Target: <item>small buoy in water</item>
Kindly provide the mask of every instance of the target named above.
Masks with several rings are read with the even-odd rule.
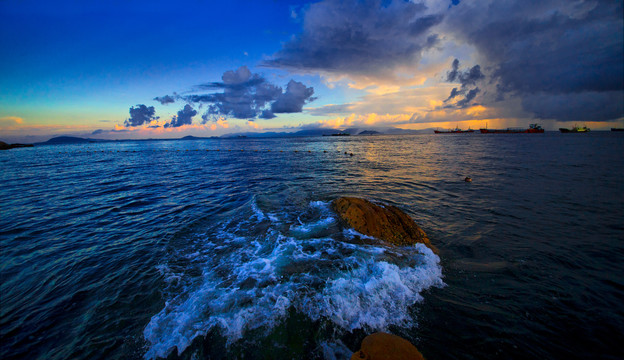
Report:
[[[354,154],[352,153],[350,153],[350,156],[354,156]]]
[[[463,180],[466,182],[472,182],[472,178],[468,177],[467,177]]]
[[[325,150],[322,152],[327,153],[327,151]]]

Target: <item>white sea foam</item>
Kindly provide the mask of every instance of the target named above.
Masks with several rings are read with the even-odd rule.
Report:
[[[364,328],[375,330],[386,329],[389,325],[411,323],[408,307],[422,300],[421,291],[432,286],[443,286],[439,258],[423,245],[411,247],[388,247],[380,245],[358,244],[354,239],[362,235],[340,229],[326,202],[312,202],[308,208],[295,213],[286,211],[273,214],[267,219],[280,218],[279,223],[265,227],[267,218],[254,202],[250,210],[256,215],[250,218],[243,215],[206,233],[188,251],[177,256],[197,262],[201,260],[201,276],[187,274],[181,290],[167,295],[165,308],[153,317],[143,332],[150,346],[144,358],[165,357],[176,349],[180,354],[198,336],[204,335],[212,329],[218,329],[230,343],[242,338],[246,331],[260,328],[271,329],[281,322],[291,308],[313,319],[331,322],[338,329],[349,330]],[[163,266],[161,272],[168,278],[183,276]],[[324,353],[333,346],[328,345],[322,348]]]
[[[291,231],[295,232],[306,233],[313,233],[316,231],[327,229],[325,228],[335,221],[335,217],[325,217],[315,222],[309,223],[301,223],[300,225],[296,225],[291,227]]]
[[[264,213],[264,212],[261,211],[256,202],[255,196],[252,200],[251,205],[252,210],[257,219],[260,221],[264,220],[266,217]]]

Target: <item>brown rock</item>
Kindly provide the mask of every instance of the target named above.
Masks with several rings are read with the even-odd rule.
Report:
[[[423,243],[437,254],[437,249],[432,245],[425,232],[406,214],[396,207],[389,205],[385,205],[381,206],[360,198],[348,197],[342,197],[332,201],[332,207],[347,224],[360,233],[380,239],[399,246],[410,245],[418,243]]]
[[[417,348],[408,341],[398,336],[381,332],[377,332],[366,337],[362,342],[360,350],[355,352],[351,357],[351,360],[425,360],[423,356],[417,349]]]

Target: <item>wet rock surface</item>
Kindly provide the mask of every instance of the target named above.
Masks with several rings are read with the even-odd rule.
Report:
[[[364,199],[352,197],[342,197],[332,201],[332,207],[340,217],[344,221],[355,230],[363,234],[374,237],[398,246],[413,245],[417,243],[423,243],[437,254],[437,249],[432,245],[425,232],[412,220],[410,216],[394,206],[377,204]]]
[[[423,356],[417,349],[417,348],[408,341],[398,336],[381,332],[377,332],[364,338],[361,345],[361,349],[357,351],[351,356],[351,360],[424,360]]]

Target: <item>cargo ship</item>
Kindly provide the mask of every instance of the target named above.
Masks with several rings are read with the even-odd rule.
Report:
[[[476,131],[469,128],[468,130],[462,130],[457,127],[455,129],[443,130],[434,130],[434,133],[439,134],[443,134],[462,133],[474,133],[472,132]]]
[[[572,129],[563,128],[559,128],[560,132],[563,133],[583,133],[590,132],[590,129],[585,126],[581,127],[579,127],[575,125]]]
[[[487,129],[487,127],[484,129],[480,129],[480,133],[487,134],[494,133],[498,134],[521,133],[544,133],[544,129],[540,125],[536,124],[530,124],[528,129],[522,128],[518,128],[496,129]]]

